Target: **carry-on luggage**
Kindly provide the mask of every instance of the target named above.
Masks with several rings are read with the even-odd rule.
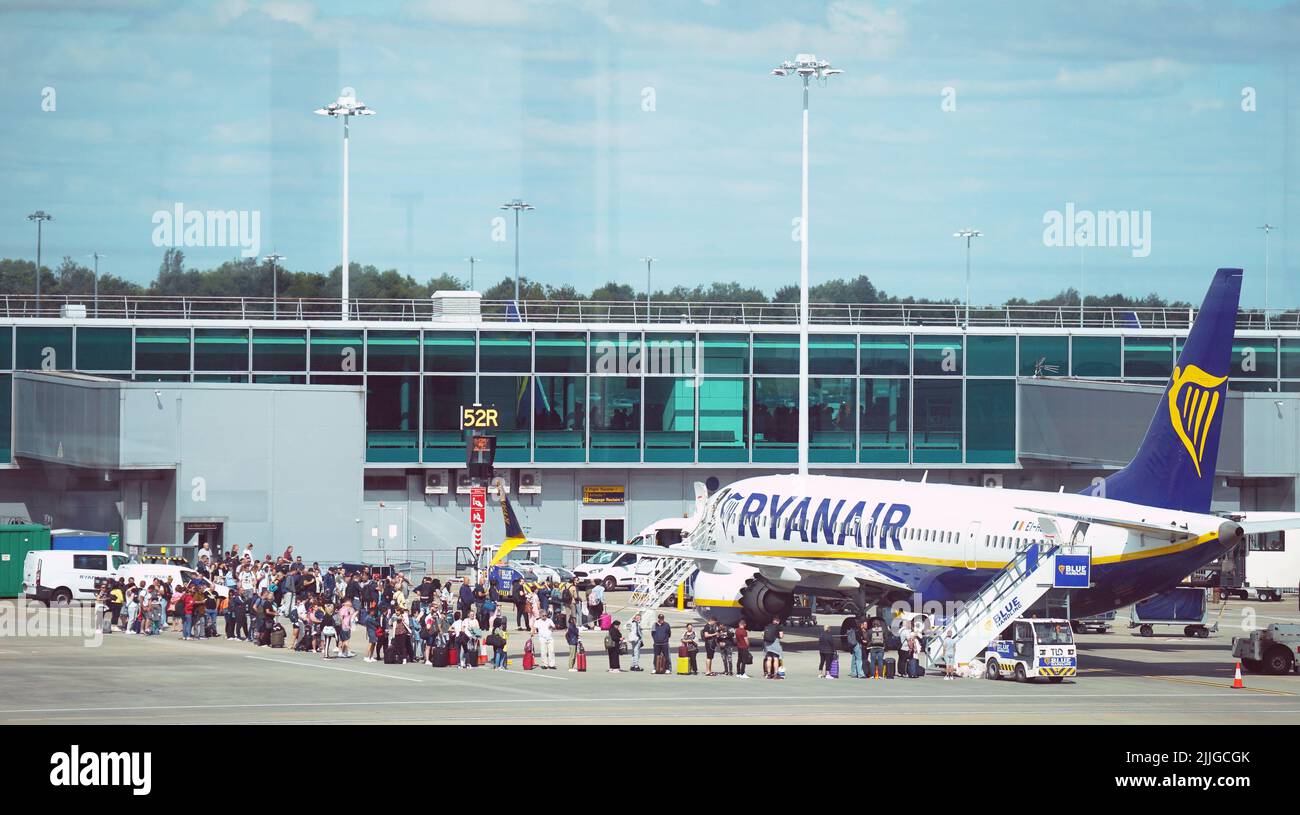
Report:
[[[533,651],[533,645],[531,639],[525,643],[523,659],[523,670],[527,671],[535,669],[535,659]]]
[[[457,666],[459,661],[459,647],[453,643],[447,647],[447,657],[449,666]]]
[[[896,660],[893,658],[887,658],[884,660],[885,670],[885,679],[892,679],[896,677]]]
[[[577,644],[576,668],[578,672],[585,672],[587,669],[587,655],[581,643]]]
[[[919,659],[912,659],[909,664],[908,669],[908,676],[911,678],[922,678],[925,674],[925,670]]]
[[[270,648],[285,648],[286,632],[283,626],[278,625],[268,633],[264,631],[262,636],[267,637]]]
[[[612,624],[612,616],[607,612],[601,614],[599,620],[599,626],[601,630],[609,630]]]
[[[834,678],[839,678],[840,672],[838,656],[832,660],[829,669],[829,675]]]
[[[659,654],[655,656],[654,671],[657,674],[664,674],[668,673],[668,659],[665,655]]]
[[[383,660],[384,664],[399,664],[398,655],[398,650],[394,647],[385,647]]]
[[[448,663],[448,650],[446,646],[434,646],[432,650],[431,662],[433,667],[447,667]]]

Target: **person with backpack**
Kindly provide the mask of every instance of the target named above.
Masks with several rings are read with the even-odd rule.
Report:
[[[576,616],[570,615],[567,621],[565,636],[569,651],[568,664],[568,668],[569,672],[577,672],[577,658],[581,648],[580,632]]]
[[[681,646],[685,651],[689,667],[688,675],[698,675],[697,655],[699,648],[693,624],[687,623],[681,639]]]
[[[350,658],[354,656],[349,644],[355,617],[355,612],[350,600],[345,597],[337,612],[339,653],[339,657]]]
[[[515,607],[516,625],[517,630],[522,631],[529,631],[531,627],[527,611],[527,599],[522,580],[517,577],[512,583],[512,600]]]
[[[909,643],[912,631],[911,621],[903,621],[892,645],[896,653],[896,677],[910,676],[910,667],[911,651]]]
[[[490,621],[490,615],[486,609],[487,599],[487,591],[483,580],[481,580],[474,588],[473,592],[477,623],[479,628],[483,630],[489,629]]]
[[[717,638],[719,628],[716,617],[710,617],[701,632],[706,654],[706,670],[705,675],[709,677],[717,676],[713,669],[713,661],[717,648]]]
[[[574,585],[567,582],[563,584],[561,594],[561,602],[563,610],[567,618],[574,618],[576,610],[575,606],[576,594]]]
[[[670,673],[670,656],[669,652],[671,635],[672,631],[663,614],[659,614],[651,633],[654,657],[654,673],[662,675]]]
[[[486,643],[494,648],[492,664],[494,670],[506,670],[508,633],[505,628],[493,628],[486,640]]]
[[[735,646],[735,635],[732,629],[724,623],[719,623],[718,632],[716,639],[717,649],[721,656],[723,664],[723,676],[733,676],[733,657]]]
[[[635,672],[642,672],[640,665],[640,655],[643,639],[643,631],[641,623],[641,615],[638,611],[633,617],[628,626],[627,640],[631,657],[630,671]]]
[[[609,672],[621,672],[620,665],[620,654],[623,637],[619,620],[613,620],[605,638],[605,644],[609,661]]]
[[[479,625],[480,629],[487,630],[491,628],[493,618],[498,606],[497,601],[490,596],[487,592],[484,592],[484,598],[480,603]]]
[[[589,591],[588,596],[588,610],[590,617],[589,630],[593,630],[599,623],[604,610],[604,586],[600,583],[595,583]]]
[[[868,678],[881,679],[884,675],[884,655],[886,643],[886,636],[882,622],[878,619],[873,621],[868,633],[867,651],[868,655]]]
[[[864,657],[868,647],[869,633],[865,618],[857,619],[857,625],[846,634],[852,652],[850,678],[865,678],[866,674],[864,670]]]
[[[331,651],[338,639],[337,622],[333,605],[327,603],[321,611],[320,621],[321,641],[321,648],[324,660],[332,658]]]
[[[771,623],[764,630],[763,638],[764,648],[764,674],[767,679],[779,679],[779,670],[783,654],[782,646],[783,630],[778,617],[773,617]]]

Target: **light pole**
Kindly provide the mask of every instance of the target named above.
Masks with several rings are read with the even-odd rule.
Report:
[[[343,145],[342,240],[341,293],[341,319],[346,322],[349,318],[349,208],[349,119],[353,116],[373,116],[375,112],[357,101],[355,97],[343,95],[325,107],[314,110],[316,114],[343,119]]]
[[[98,305],[98,263],[101,258],[105,258],[108,256],[95,252],[87,256],[94,259],[93,288],[93,298],[94,302],[93,311],[95,317],[97,317]]]
[[[39,210],[27,216],[28,221],[36,221],[38,230],[36,269],[36,286],[35,290],[36,304],[36,308],[39,314],[40,302],[41,255],[42,231],[43,222],[53,220],[53,216],[41,210]]]
[[[286,257],[274,252],[264,257],[270,266],[273,288],[273,319],[278,319],[278,276],[276,270],[276,263],[284,259]]]
[[[483,260],[472,256],[464,259],[469,262],[470,266],[469,291],[474,291],[474,274],[475,264]]]
[[[982,232],[974,229],[967,228],[954,233],[953,236],[959,238],[964,238],[966,243],[965,292],[965,305],[964,328],[969,330],[970,300],[970,286],[971,282],[970,267],[970,252],[972,239],[978,237],[982,237]]]
[[[1265,329],[1268,329],[1270,324],[1269,309],[1269,233],[1277,227],[1267,223],[1256,228],[1263,230],[1264,234],[1265,253],[1264,296],[1264,315]]]
[[[518,307],[520,296],[519,251],[519,216],[521,211],[528,211],[536,208],[519,198],[515,198],[499,207],[503,210],[513,210],[514,214],[515,228],[514,232],[515,242],[514,260],[515,272],[515,297],[516,307]]]
[[[647,256],[640,259],[646,263],[647,283],[647,323],[650,323],[651,303],[651,268],[652,264],[657,258]]]
[[[828,77],[844,73],[841,69],[832,68],[828,61],[818,59],[812,54],[798,54],[794,61],[785,61],[771,71],[772,75],[784,77],[793,74],[801,78],[803,87],[802,104],[801,214],[800,219],[800,291],[799,334],[800,338],[799,379],[798,474],[808,475],[809,422],[809,369],[808,365],[809,317],[808,231],[809,225],[808,179],[809,171],[809,81],[815,78],[824,83]]]

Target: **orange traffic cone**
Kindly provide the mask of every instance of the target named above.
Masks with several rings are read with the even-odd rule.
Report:
[[[1240,661],[1237,660],[1234,679],[1232,687],[1235,689],[1242,689],[1245,687],[1243,682]]]

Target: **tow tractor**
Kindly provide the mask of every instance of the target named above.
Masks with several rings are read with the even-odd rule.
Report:
[[[1018,682],[1025,682],[1044,677],[1054,683],[1060,683],[1067,677],[1077,676],[1077,657],[1070,620],[1061,618],[1035,619],[1019,619],[1006,628],[999,637],[989,644],[985,653],[985,677],[994,680],[1001,679],[1005,675],[1013,676]]]
[[[1289,673],[1297,668],[1297,656],[1300,652],[1300,624],[1270,624],[1267,629],[1255,630],[1247,637],[1234,637],[1232,641],[1232,656],[1240,659],[1243,667],[1249,672],[1279,675]]]

